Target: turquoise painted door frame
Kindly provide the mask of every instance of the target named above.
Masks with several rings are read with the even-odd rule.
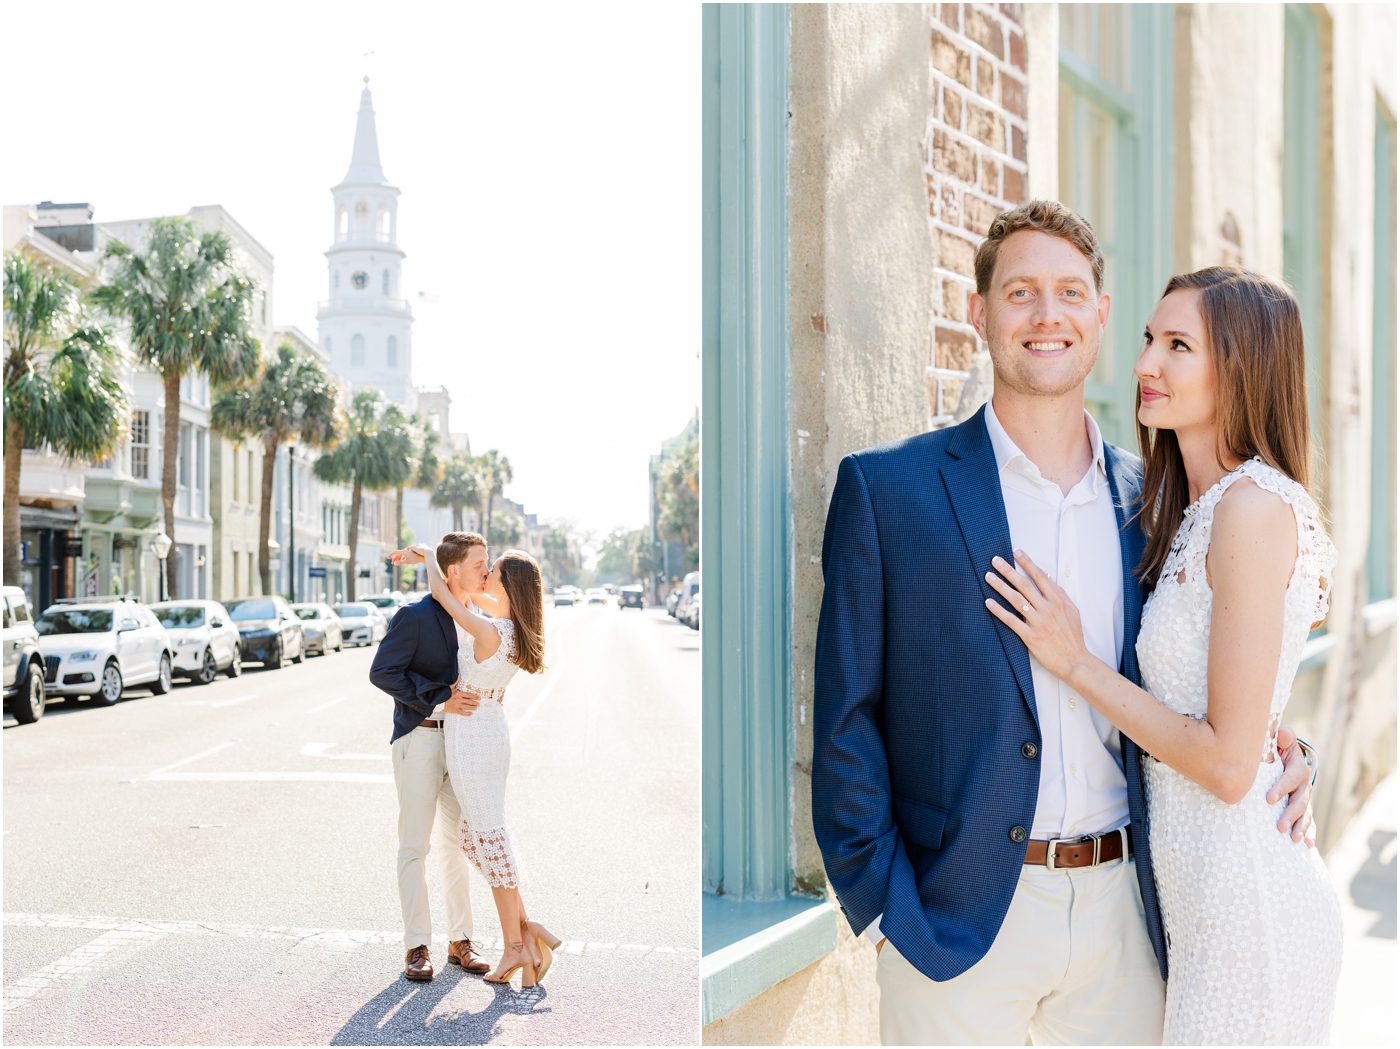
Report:
[[[703,310],[700,498],[702,587],[704,593],[701,647],[703,714],[703,859],[705,891],[750,900],[778,900],[789,891],[789,763],[791,519],[788,468],[789,332],[787,298],[788,7],[780,4],[703,4]]]

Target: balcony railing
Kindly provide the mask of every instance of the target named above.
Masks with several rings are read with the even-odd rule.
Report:
[[[410,305],[407,300],[369,293],[348,293],[339,295],[330,300],[325,300],[318,303],[318,312],[322,313],[334,310],[371,310],[406,314],[410,313]]]

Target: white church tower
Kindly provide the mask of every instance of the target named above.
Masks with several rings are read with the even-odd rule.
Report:
[[[318,311],[318,344],[330,355],[332,368],[356,389],[369,385],[381,390],[388,399],[413,411],[416,400],[412,377],[411,311],[401,289],[401,264],[405,253],[397,246],[397,187],[388,183],[380,163],[374,114],[367,76],[361,98],[350,168],[334,189],[334,231],[332,247],[327,251],[329,298]]]

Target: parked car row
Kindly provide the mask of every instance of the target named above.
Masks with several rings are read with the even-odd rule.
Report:
[[[32,723],[42,716],[47,699],[93,697],[105,705],[117,704],[128,687],[145,686],[158,695],[169,692],[176,677],[207,685],[221,672],[233,678],[241,675],[244,662],[261,663],[264,669],[278,669],[289,661],[301,663],[308,654],[327,655],[349,645],[371,645],[384,638],[390,618],[408,602],[401,593],[389,593],[335,606],[314,602],[290,604],[279,596],[251,597],[221,602],[199,599],[173,600],[148,606],[130,597],[60,599],[36,618],[21,587],[0,587],[0,610],[3,614],[4,708],[22,723]]]
[[[667,613],[683,622],[688,622],[688,611],[691,601],[698,597],[700,586],[700,572],[692,572],[685,575],[679,588],[673,589],[667,597]]]

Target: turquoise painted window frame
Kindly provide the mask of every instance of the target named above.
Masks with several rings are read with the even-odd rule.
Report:
[[[1375,151],[1373,271],[1373,318],[1372,331],[1370,523],[1367,559],[1368,602],[1373,603],[1395,597],[1396,573],[1396,365],[1397,361],[1396,288],[1396,223],[1397,131],[1394,119],[1378,97],[1376,101],[1374,145]]]
[[[1175,16],[1170,4],[1140,4],[1127,7],[1130,56],[1129,86],[1123,91],[1065,47],[1060,50],[1059,83],[1113,119],[1112,249],[1115,255],[1111,286],[1105,288],[1113,302],[1101,350],[1111,366],[1110,382],[1090,380],[1086,385],[1086,404],[1109,442],[1136,450],[1136,382],[1132,370],[1141,348],[1141,332],[1172,272],[1173,196],[1173,103]],[[1075,187],[1060,185],[1060,200],[1076,208]],[[1070,133],[1076,155],[1081,155],[1083,130],[1077,124]]]
[[[787,301],[788,6],[767,4],[703,5],[703,293],[700,547],[706,618],[701,637],[703,764],[703,887],[706,892],[747,900],[777,900],[786,897],[790,885],[789,816],[790,583],[792,551],[787,422],[790,342]]]
[[[1285,4],[1283,151],[1282,166],[1283,244],[1283,275],[1298,301],[1303,325],[1307,371],[1308,405],[1315,459],[1320,459],[1324,445],[1323,411],[1324,376],[1323,369],[1322,296],[1323,264],[1320,139],[1322,114],[1319,93],[1321,78],[1321,45],[1317,16],[1308,4]]]
[[[701,1017],[707,1025],[836,949],[838,912],[832,902],[794,894],[790,847],[792,530],[788,453],[789,358],[787,194],[789,16],[787,4],[706,4],[702,5],[703,271],[700,540],[705,616],[701,632],[702,702],[702,912]]]

